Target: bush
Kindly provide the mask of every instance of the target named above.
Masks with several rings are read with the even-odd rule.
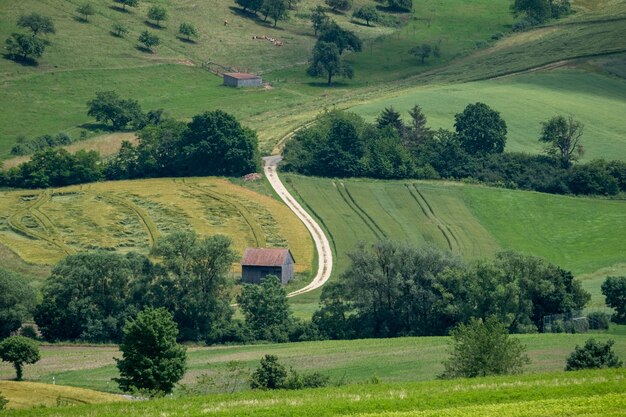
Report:
[[[596,330],[604,330],[609,329],[610,319],[610,315],[603,312],[592,312],[587,315],[589,325],[589,329]]]
[[[278,362],[278,357],[273,355],[268,354],[261,359],[259,367],[255,370],[251,376],[250,383],[250,387],[253,389],[267,390],[274,389],[280,389],[284,387],[287,380],[287,372],[284,366]]]
[[[565,370],[570,371],[585,369],[618,368],[623,365],[612,349],[614,342],[613,340],[608,340],[604,343],[591,338],[586,341],[584,347],[576,346],[575,351],[568,357]]]

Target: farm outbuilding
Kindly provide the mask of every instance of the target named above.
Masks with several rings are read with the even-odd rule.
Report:
[[[245,87],[258,87],[262,86],[262,78],[258,75],[247,73],[223,73],[223,84],[227,86],[238,87],[236,88]]]
[[[280,278],[283,285],[287,284],[293,277],[295,261],[292,254],[289,249],[277,248],[247,248],[244,253],[242,260],[242,281],[246,283],[253,283],[258,284],[265,277],[269,275],[274,275]]]

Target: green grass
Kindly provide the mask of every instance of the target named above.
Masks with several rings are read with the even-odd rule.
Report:
[[[256,368],[261,357],[266,354],[274,354],[286,365],[304,372],[320,371],[335,380],[344,380],[348,383],[361,383],[376,375],[384,382],[408,382],[432,380],[443,371],[442,361],[447,357],[448,337],[410,337],[390,339],[371,339],[344,341],[329,341],[239,346],[189,347],[188,370],[182,382],[186,384],[194,384],[198,375],[205,374],[219,379],[230,361],[240,361],[250,370]],[[121,357],[115,346],[78,346],[46,345],[41,347],[42,359],[38,364],[25,367],[25,378],[29,380],[50,383],[54,377],[58,384],[112,392],[117,392],[117,385],[110,380],[118,375],[112,357]],[[576,345],[582,345],[587,338],[592,337],[602,340],[615,339],[614,349],[620,357],[626,357],[626,336],[623,326],[614,326],[610,332],[592,334],[551,334],[519,335],[520,339],[527,347],[531,362],[525,372],[534,373],[558,371],[564,369],[565,359]],[[14,376],[14,369],[3,362],[0,366],[0,378],[6,379]]]
[[[449,85],[428,86],[412,90],[396,97],[373,101],[350,109],[372,122],[384,107],[392,106],[408,119],[408,110],[418,103],[422,107],[432,129],[444,128],[453,130],[454,115],[461,112],[467,104],[481,101],[500,112],[508,127],[506,151],[542,152],[544,146],[538,141],[542,122],[557,114],[572,115],[585,125],[583,140],[585,148],[584,161],[598,158],[626,160],[626,125],[622,116],[626,111],[626,79],[575,70],[557,70],[552,72],[534,73],[486,81]]]
[[[17,416],[80,416],[87,415],[95,417],[160,415],[173,417],[210,415],[223,416],[361,416],[476,416],[481,417],[510,416],[514,417],[565,416],[609,417],[623,415],[626,398],[623,394],[626,385],[624,381],[625,371],[620,369],[540,374],[395,384],[361,384],[310,390],[250,392],[138,402],[42,409],[11,411],[6,415]]]

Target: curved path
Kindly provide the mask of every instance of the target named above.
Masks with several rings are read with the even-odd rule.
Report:
[[[291,297],[309,292],[322,286],[330,278],[333,260],[330,244],[322,229],[314,219],[309,215],[289,192],[282,183],[277,174],[277,164],[282,160],[281,156],[264,157],[264,172],[272,187],[285,203],[298,217],[304,224],[309,231],[314,240],[318,256],[318,265],[317,274],[308,285],[298,290],[289,293],[287,297]]]

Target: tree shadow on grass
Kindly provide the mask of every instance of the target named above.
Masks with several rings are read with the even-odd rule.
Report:
[[[394,7],[379,5],[375,5],[376,9],[381,12],[392,14],[408,14],[412,12],[410,11],[405,9]]]
[[[85,24],[90,22],[89,21],[87,18],[86,18],[79,16],[73,16],[73,20],[77,22]]]
[[[234,6],[229,6],[229,8],[233,14],[240,16],[240,17],[248,19],[256,23],[257,25],[275,30],[284,31],[284,29],[280,27],[273,27],[273,20],[264,21],[262,16],[249,11],[244,12],[242,9]]]
[[[190,44],[196,44],[197,42],[197,41],[193,39],[189,39],[179,36],[177,36],[177,40],[178,39],[182,42]]]
[[[117,11],[123,13],[130,13],[130,10],[128,9],[123,8],[116,5],[113,5],[109,6],[111,10]]]
[[[333,79],[332,83],[329,87],[327,81],[311,81],[305,84],[312,87],[323,88],[336,88],[347,87],[350,85],[346,83],[341,81],[336,81]]]
[[[110,125],[102,123],[96,122],[87,122],[89,123],[84,123],[78,126],[79,127],[83,129],[87,130],[91,132],[115,132],[116,130]]]
[[[152,54],[154,53],[154,51],[144,46],[138,45],[134,48],[141,52]]]
[[[149,21],[150,20],[145,20],[144,23],[147,26],[153,29],[158,30],[164,29],[164,27],[159,24],[154,23]]]
[[[27,67],[36,67],[39,65],[38,61],[32,58],[13,55],[7,53],[2,55],[4,56],[3,57],[8,60],[12,61],[20,65]]]
[[[351,23],[358,26],[367,27],[372,28],[376,26],[370,23],[368,26],[365,22],[364,22],[353,19],[349,21]]]

